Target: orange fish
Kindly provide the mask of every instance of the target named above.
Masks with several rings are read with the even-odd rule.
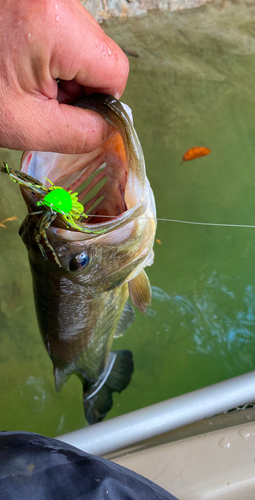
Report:
[[[183,156],[183,161],[189,161],[195,159],[199,157],[208,155],[211,151],[210,149],[203,147],[192,147],[194,148],[190,148],[188,151],[187,150]]]

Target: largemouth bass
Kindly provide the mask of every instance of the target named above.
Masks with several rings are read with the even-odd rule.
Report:
[[[112,96],[94,94],[72,104],[98,112],[116,129],[116,133],[102,146],[89,154],[65,155],[55,153],[25,152],[21,162],[21,174],[31,177],[48,187],[50,181],[66,190],[79,191],[78,199],[84,206],[84,212],[90,216],[79,224],[81,231],[71,227],[67,228],[58,215],[45,231],[49,245],[35,237],[35,230],[42,215],[38,207],[38,198],[32,189],[20,188],[30,212],[20,227],[20,234],[27,248],[33,280],[34,299],[40,331],[46,348],[54,366],[56,390],[59,391],[70,375],[75,372],[83,382],[85,415],[90,425],[103,419],[112,406],[112,391],[120,392],[129,384],[133,370],[132,353],[126,350],[110,352],[114,336],[122,335],[134,319],[133,307],[127,302],[129,296],[135,308],[145,312],[151,300],[150,282],[143,268],[153,262],[153,248],[156,226],[156,217],[154,197],[146,175],[142,148],[128,113],[121,103]],[[86,233],[86,228],[95,232]]]

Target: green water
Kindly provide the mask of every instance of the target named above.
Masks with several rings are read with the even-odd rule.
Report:
[[[123,100],[133,108],[135,126],[144,149],[148,175],[155,194],[158,217],[194,221],[255,225],[255,48],[254,7],[220,2],[214,6],[175,13],[159,13],[133,19],[107,22],[104,28],[121,46],[139,53],[139,58],[130,58],[130,78]],[[148,271],[153,290],[153,302],[146,315],[137,312],[137,318],[124,337],[114,341],[113,349],[129,348],[134,354],[135,369],[131,384],[122,394],[114,396],[114,403],[109,418],[255,369],[255,278],[254,265],[255,229],[200,226],[159,222],[157,236],[162,245],[155,243],[155,263]],[[81,382],[73,375],[59,394],[55,393],[52,365],[40,339],[34,309],[30,273],[25,248],[18,235],[18,228],[26,213],[25,206],[17,187],[1,174],[0,195],[0,221],[7,217],[18,216],[18,220],[6,222],[7,228],[0,227],[0,374],[1,399],[0,429],[32,431],[54,436],[86,425],[82,404]],[[211,154],[192,162],[179,164],[186,149],[198,145],[211,148]],[[1,158],[18,169],[20,154],[1,149]]]

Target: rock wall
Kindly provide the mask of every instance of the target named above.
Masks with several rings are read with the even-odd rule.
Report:
[[[97,21],[102,21],[111,17],[131,17],[143,14],[152,10],[158,10],[163,11],[170,10],[174,11],[189,8],[199,7],[211,1],[209,0],[81,0],[81,2]]]

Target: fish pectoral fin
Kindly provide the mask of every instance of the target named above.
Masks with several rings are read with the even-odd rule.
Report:
[[[109,367],[106,367],[106,374],[105,379],[101,380],[99,384],[94,389],[90,394],[84,392],[84,407],[86,419],[90,425],[101,421],[111,409],[113,403],[112,392],[116,391],[120,392],[126,388],[130,382],[133,371],[133,361],[132,352],[127,350],[122,350],[110,353],[109,360],[111,356],[115,356],[113,366],[108,374]]]
[[[139,310],[144,313],[146,312],[148,307],[151,303],[152,292],[149,279],[146,273],[143,269],[139,274],[128,283],[129,288],[129,292],[130,298],[134,306]]]
[[[121,316],[114,335],[114,338],[117,338],[123,336],[126,331],[133,322],[135,319],[135,313],[134,309],[130,303],[126,302],[124,309]]]

